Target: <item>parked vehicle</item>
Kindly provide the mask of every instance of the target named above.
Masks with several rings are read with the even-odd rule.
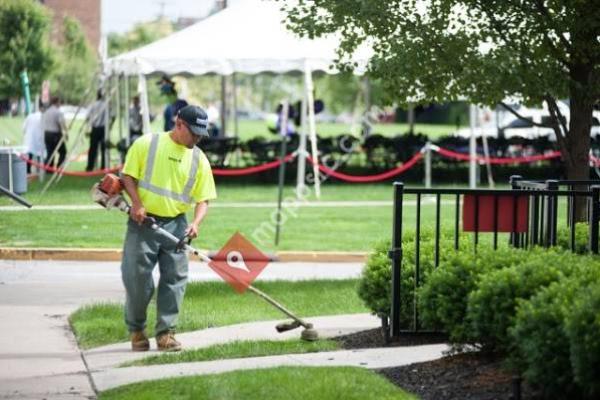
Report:
[[[476,136],[484,135],[488,137],[494,137],[503,136],[507,139],[514,137],[520,137],[528,139],[533,139],[546,137],[551,141],[556,141],[556,136],[554,130],[551,125],[551,115],[545,103],[543,108],[530,108],[522,106],[514,108],[524,119],[517,117],[508,111],[502,111],[503,115],[498,128],[496,125],[496,116],[494,115],[475,129]],[[594,111],[593,116],[591,132],[591,137],[594,138],[600,134],[600,111]],[[570,110],[568,105],[562,102],[558,102],[559,108],[565,120],[567,127],[570,119]],[[468,137],[472,134],[470,128],[463,128],[456,132],[455,136],[464,137]]]

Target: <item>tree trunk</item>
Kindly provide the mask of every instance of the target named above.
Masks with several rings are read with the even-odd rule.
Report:
[[[593,99],[588,92],[590,89],[589,84],[593,69],[586,65],[584,66],[574,66],[571,68],[570,103],[570,112],[569,131],[566,139],[567,151],[569,154],[568,161],[565,163],[567,179],[572,180],[590,180],[589,154],[591,141],[590,136],[593,111]],[[585,199],[580,198],[576,203],[576,216],[575,220],[578,222],[586,221],[587,217],[587,211],[585,205]],[[588,190],[586,186],[573,188],[577,190]]]

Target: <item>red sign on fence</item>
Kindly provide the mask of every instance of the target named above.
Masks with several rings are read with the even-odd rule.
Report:
[[[478,196],[470,195],[464,195],[463,202],[463,231],[468,232],[473,232],[476,230],[480,232],[493,232],[496,224],[496,232],[510,232],[523,233],[528,230],[528,221],[529,197],[525,195],[518,196],[506,195],[499,196],[485,195]],[[477,230],[474,225],[477,220]],[[477,211],[476,208],[476,196],[477,198]],[[497,197],[496,204],[494,198]]]

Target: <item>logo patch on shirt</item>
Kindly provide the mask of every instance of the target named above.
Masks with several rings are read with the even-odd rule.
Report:
[[[171,161],[177,162],[181,163],[182,161],[182,159],[180,159],[170,156],[168,156],[168,159]]]

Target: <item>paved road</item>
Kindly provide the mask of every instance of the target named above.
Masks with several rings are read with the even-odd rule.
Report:
[[[0,332],[0,399],[83,399],[95,397],[86,367],[68,324],[68,315],[83,304],[98,301],[122,301],[123,295],[118,262],[38,261],[22,261],[0,260],[0,318],[3,322]],[[273,263],[261,274],[261,279],[320,279],[357,277],[360,272],[361,263]],[[191,280],[217,280],[216,275],[205,266],[196,262],[191,262]]]

